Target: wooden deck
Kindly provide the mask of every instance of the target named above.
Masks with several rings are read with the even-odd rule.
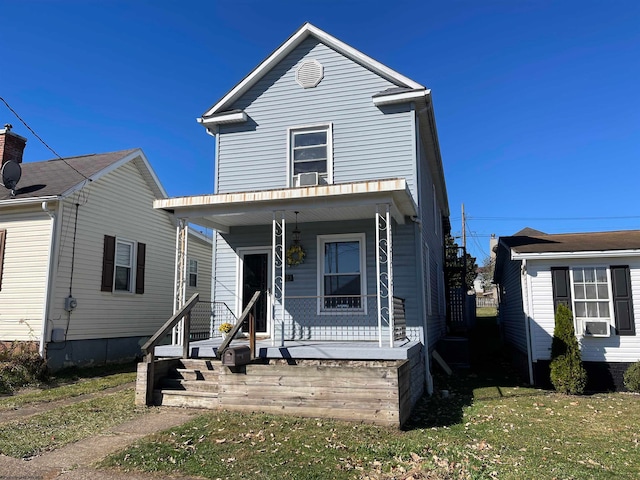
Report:
[[[216,408],[239,411],[255,411],[366,422],[399,427],[407,420],[413,407],[424,392],[424,367],[423,346],[418,342],[401,342],[397,348],[379,347],[375,342],[286,342],[284,346],[273,347],[268,339],[257,343],[258,358],[249,364],[237,367],[224,366],[217,360],[212,359],[221,339],[194,342],[190,347],[192,359],[181,359],[182,348],[178,346],[157,346],[155,352],[157,358],[154,370],[155,402],[159,404],[204,408]],[[136,400],[139,405],[144,402],[147,383],[146,364],[139,364]],[[235,340],[231,346],[241,345],[244,340]]]
[[[420,342],[406,340],[396,341],[394,348],[378,346],[377,342],[329,341],[285,341],[284,345],[273,346],[271,339],[261,339],[256,342],[257,351],[255,357],[263,359],[325,359],[348,360],[405,360],[411,358],[414,351],[422,348]],[[210,339],[190,342],[190,358],[215,358],[217,350],[222,342],[220,336]],[[182,355],[182,345],[161,345],[154,348],[156,357],[178,357]],[[248,339],[235,339],[230,346],[248,345]]]

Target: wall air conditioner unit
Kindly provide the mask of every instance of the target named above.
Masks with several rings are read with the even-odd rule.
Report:
[[[594,337],[610,337],[610,326],[608,321],[584,321],[584,335]]]
[[[319,182],[319,177],[318,172],[309,172],[305,173],[301,173],[297,175],[297,186],[301,187],[306,186],[317,186]]]

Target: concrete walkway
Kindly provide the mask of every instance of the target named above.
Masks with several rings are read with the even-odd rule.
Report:
[[[183,424],[202,412],[198,410],[167,407],[156,407],[136,418],[111,428],[96,436],[90,437],[29,459],[18,459],[0,454],[0,480],[51,480],[55,479],[70,480],[90,479],[95,480],[109,479],[136,480],[166,478],[185,480],[196,477],[176,477],[159,474],[122,473],[114,470],[99,470],[92,466],[110,454],[122,449],[139,439],[157,432]],[[2,423],[20,418],[27,418],[38,413],[62,406],[83,401],[132,386],[128,384],[94,394],[81,396],[59,402],[52,402],[18,410],[0,413],[0,429]]]

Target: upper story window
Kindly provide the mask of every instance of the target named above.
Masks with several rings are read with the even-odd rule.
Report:
[[[189,278],[188,283],[189,287],[197,287],[198,268],[198,264],[197,260],[191,259],[189,259]]]
[[[310,186],[320,184],[332,183],[331,173],[332,167],[332,125],[327,125],[303,127],[289,129],[289,154],[290,162],[289,169],[291,173],[290,186]]]

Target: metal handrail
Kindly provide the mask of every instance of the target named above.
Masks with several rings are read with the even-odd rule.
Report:
[[[238,319],[232,330],[228,334],[220,346],[217,351],[217,358],[220,358],[242,326],[242,324],[249,314],[252,313],[253,308],[262,292],[260,291],[256,291]],[[250,333],[251,355],[254,356],[255,352],[255,314],[250,319]]]
[[[142,346],[142,350],[145,354],[145,362],[147,363],[146,376],[146,396],[145,400],[147,405],[153,404],[153,393],[155,385],[155,348],[160,341],[180,320],[184,318],[184,323],[182,331],[183,353],[181,358],[188,358],[189,352],[190,313],[192,309],[198,301],[199,294],[195,293],[183,307],[177,312]]]
[[[195,293],[184,306],[169,319],[142,347],[142,349],[146,355],[153,353],[153,349],[166,334],[184,317],[189,315],[191,310],[199,300],[199,293]],[[188,347],[188,319],[185,319],[185,325],[183,329],[183,345]]]

